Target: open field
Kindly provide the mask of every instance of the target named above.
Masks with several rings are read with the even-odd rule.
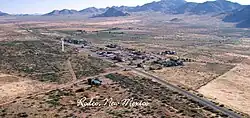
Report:
[[[250,68],[249,61],[248,59],[248,63],[244,63],[240,64],[234,68],[223,75],[222,75],[213,81],[209,83],[205,86],[201,87],[198,91],[203,94],[211,98],[212,99],[214,99],[219,102],[227,105],[231,107],[239,110],[249,114],[250,113],[249,104],[248,104],[250,101],[250,93],[249,95],[250,87],[249,85],[250,81],[249,79],[250,75],[249,76]]]
[[[37,92],[51,89],[57,87],[57,85],[56,84],[44,83],[41,82],[18,77],[11,75],[9,75],[1,74],[0,79],[0,93],[1,91],[0,100],[0,104],[3,103],[5,103],[7,101],[13,100],[19,97],[31,94],[35,92]]]
[[[162,70],[157,70],[152,73],[166,79],[168,81],[177,85],[183,85],[193,89],[193,90],[197,90],[198,89],[202,86],[207,84],[208,83],[212,80],[217,78],[217,77],[230,70],[233,66],[228,65],[224,65],[209,63],[206,64],[202,63],[191,63],[187,64],[183,67],[170,68],[166,68]]]

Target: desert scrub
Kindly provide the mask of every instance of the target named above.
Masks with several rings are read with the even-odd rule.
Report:
[[[43,82],[59,82],[60,80],[59,74],[58,76],[56,73],[48,73],[46,74],[39,75],[42,77],[39,77],[39,80]]]
[[[68,58],[72,55],[70,50],[65,52],[64,53],[60,51],[60,45],[56,44],[58,42],[42,40],[44,41],[20,41],[4,42],[0,42],[0,54],[1,52],[0,61],[0,71],[4,72],[5,73],[15,74],[22,73],[26,76],[43,82],[60,82],[60,79],[67,80],[64,77],[66,76],[60,73],[67,71],[65,64]]]
[[[60,100],[62,96],[70,96],[74,95],[69,92],[70,91],[65,90],[65,91],[57,89],[57,90],[52,91],[47,94],[49,94],[48,98],[46,102],[52,105],[52,106],[56,106],[60,105]]]
[[[96,75],[100,73],[103,73],[105,68],[113,67],[112,66],[112,64],[108,62],[106,62],[100,59],[88,56],[88,57],[76,55],[72,57],[70,61],[71,61],[72,67],[78,79],[83,76],[91,76]]]

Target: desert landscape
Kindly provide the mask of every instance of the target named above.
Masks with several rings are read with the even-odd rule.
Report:
[[[111,7],[104,10],[91,8],[80,11],[70,10],[53,11],[43,15],[35,15],[19,16],[3,14],[0,19],[0,116],[4,118],[17,118],[21,117],[38,118],[112,118],[218,118],[250,118],[250,112],[250,28],[241,27],[244,22],[238,23],[229,21],[231,14],[216,12],[209,13],[199,12],[197,3],[197,8],[184,13],[183,9],[175,8],[172,12],[157,10],[142,11],[138,7],[130,8]],[[170,1],[162,0],[151,4],[166,4]],[[90,102],[83,104],[78,101],[84,98]],[[233,5],[238,8],[238,4],[227,1],[225,4]],[[218,0],[211,3],[215,4],[224,0]],[[124,105],[124,99],[131,101]],[[87,10],[89,14],[83,15]]]

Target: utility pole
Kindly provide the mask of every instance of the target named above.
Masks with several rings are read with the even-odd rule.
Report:
[[[64,52],[65,51],[64,46],[64,38],[61,38],[62,46],[62,52]]]

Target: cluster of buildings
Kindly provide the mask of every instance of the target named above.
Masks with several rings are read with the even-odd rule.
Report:
[[[162,52],[161,51],[160,55],[176,55],[177,54],[176,51],[168,51],[170,50]]]
[[[82,40],[73,39],[69,37],[65,37],[67,38],[64,38],[64,42],[77,45],[87,45],[90,43],[85,40],[81,39]]]
[[[133,49],[126,48],[122,48],[119,46],[115,44],[110,44],[105,46],[107,47],[103,50],[98,51],[95,53],[101,57],[104,57],[115,61],[117,62],[121,62],[126,63],[126,64],[131,66],[135,66],[139,68],[143,68],[146,70],[156,70],[161,69],[164,67],[183,66],[184,66],[184,60],[182,59],[165,59],[150,53],[145,53],[147,52],[140,51]],[[175,54],[177,53],[174,51],[165,51],[164,54],[176,55]]]

